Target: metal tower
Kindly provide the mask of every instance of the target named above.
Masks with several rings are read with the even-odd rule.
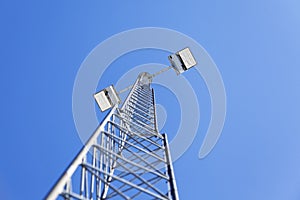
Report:
[[[122,106],[119,107],[120,100],[113,86],[111,86],[95,94],[95,98],[102,111],[112,107],[111,111],[107,115],[55,185],[46,197],[47,200],[60,199],[100,200],[105,199],[161,199],[165,200],[170,199],[175,200],[179,199],[177,189],[168,143],[167,135],[159,133],[157,126],[155,104],[154,91],[151,87],[152,78],[160,73],[153,75],[144,72],[139,75]],[[173,54],[173,58],[181,58],[181,71],[177,70],[178,74],[188,69],[179,54]],[[175,70],[178,65],[173,64],[171,55],[169,58]]]

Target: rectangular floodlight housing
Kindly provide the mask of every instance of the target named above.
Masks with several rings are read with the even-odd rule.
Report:
[[[178,75],[182,73],[195,66],[197,63],[189,48],[184,48],[186,49],[181,50],[176,53],[169,56],[169,61],[170,61],[172,66]]]
[[[98,105],[102,112],[107,110],[108,109],[109,109],[116,105],[121,103],[121,102],[120,98],[113,85],[110,86],[102,90],[95,94],[94,93],[94,97]]]

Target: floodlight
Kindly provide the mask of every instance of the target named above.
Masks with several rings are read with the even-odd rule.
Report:
[[[189,48],[185,48],[185,49],[179,51],[174,54],[173,54],[169,56],[169,61],[170,61],[173,68],[176,72],[178,76],[180,74],[195,66],[197,63],[191,52]]]
[[[120,98],[113,85],[112,85],[108,87],[95,94],[94,93],[94,97],[98,105],[102,112],[107,110],[107,109],[111,108],[116,105],[121,103],[121,102]]]

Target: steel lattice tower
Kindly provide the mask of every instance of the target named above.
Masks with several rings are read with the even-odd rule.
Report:
[[[145,73],[139,75],[128,96],[121,108],[114,106],[106,117],[99,126],[60,179],[47,196],[46,199],[106,199],[171,199],[178,200],[178,195],[168,144],[167,135],[159,133],[157,127],[155,105],[154,91],[151,87],[152,75]]]
[[[102,111],[112,108],[105,118],[99,125],[93,134],[46,197],[47,200],[62,199],[69,200],[73,199],[84,200],[125,199],[146,199],[179,200],[170,153],[167,135],[159,133],[157,125],[155,103],[154,91],[151,87],[152,79],[156,76],[172,68],[176,71],[177,76],[197,64],[189,48],[186,48],[168,57],[172,66],[164,69],[152,75],[145,72],[139,75],[133,86],[130,86],[124,90],[131,89],[124,103],[119,108],[120,100],[118,94],[113,86],[108,87],[96,94],[94,96],[99,106]]]

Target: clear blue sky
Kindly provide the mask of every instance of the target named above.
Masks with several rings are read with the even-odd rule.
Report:
[[[203,92],[202,120],[198,135],[190,149],[174,164],[180,197],[186,199],[231,200],[235,199],[252,200],[295,200],[300,198],[300,130],[299,126],[300,100],[300,4],[298,0],[206,1],[128,1],[106,1],[0,1],[1,46],[0,89],[1,93],[0,186],[0,199],[42,199],[82,146],[74,125],[72,113],[72,90],[77,71],[86,56],[99,43],[114,34],[133,28],[149,26],[165,27],[185,33],[199,42],[210,54],[218,66],[223,78],[227,94],[227,117],[223,133],[216,147],[208,157],[202,160],[198,160],[198,153],[209,119],[209,100],[207,94]],[[151,62],[145,51],[140,53],[136,64]],[[199,82],[199,89],[206,87]],[[153,58],[155,63],[160,59]],[[119,61],[113,64],[123,64]]]

